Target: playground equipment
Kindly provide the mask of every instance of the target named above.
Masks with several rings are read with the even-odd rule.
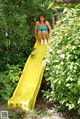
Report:
[[[26,63],[21,76],[17,86],[13,94],[13,95],[8,102],[8,105],[12,107],[17,107],[17,106],[23,109],[24,110],[33,110],[34,108],[34,104],[35,106],[36,99],[41,83],[44,71],[44,67],[45,67],[43,60],[46,50],[46,45],[41,45],[39,41],[37,40],[35,44],[34,49],[30,55]]]

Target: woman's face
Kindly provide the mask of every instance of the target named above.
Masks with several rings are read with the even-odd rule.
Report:
[[[43,17],[45,16],[40,16],[40,21],[43,22],[45,18]]]

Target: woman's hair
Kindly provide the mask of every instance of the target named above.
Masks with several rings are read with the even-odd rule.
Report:
[[[44,18],[44,24],[46,20],[46,19],[45,15],[42,13],[41,13],[38,18],[38,21],[41,22],[40,19],[41,16],[45,17]]]

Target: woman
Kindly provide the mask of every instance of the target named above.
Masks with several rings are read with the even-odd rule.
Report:
[[[43,44],[47,44],[49,38],[51,34],[51,27],[48,21],[46,21],[44,13],[43,15],[42,13],[39,17],[38,21],[36,22],[35,29],[35,33],[36,39],[39,39],[42,45]]]

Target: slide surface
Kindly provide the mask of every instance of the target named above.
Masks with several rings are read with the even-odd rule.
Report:
[[[44,67],[43,59],[46,51],[46,45],[41,45],[39,41],[37,40],[35,44],[34,49],[28,58],[28,59],[25,65],[21,76],[17,86],[13,94],[13,95],[8,102],[8,105],[12,107],[17,107],[17,106],[25,110],[33,110],[34,108],[34,104],[35,106],[36,99],[41,83],[43,75],[45,65]]]

